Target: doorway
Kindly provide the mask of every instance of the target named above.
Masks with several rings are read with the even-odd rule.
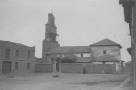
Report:
[[[10,61],[3,61],[2,66],[2,73],[10,73],[11,72],[12,64]]]

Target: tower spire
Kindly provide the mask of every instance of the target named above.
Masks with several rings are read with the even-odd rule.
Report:
[[[53,14],[51,13],[49,13],[48,16],[48,22],[47,23],[51,25],[55,25],[55,18]]]

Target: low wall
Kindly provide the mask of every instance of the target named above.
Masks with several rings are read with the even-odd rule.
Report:
[[[106,74],[110,73],[108,74],[112,73],[116,73],[116,65],[114,64],[87,64],[86,67],[86,73],[108,73]]]
[[[60,71],[63,73],[82,73],[83,71],[83,65],[79,63],[61,63],[60,66]]]
[[[61,63],[60,65],[60,69],[62,73],[99,73],[97,74],[101,73],[105,73],[109,74],[116,73],[116,65],[114,64],[98,64],[84,63]]]
[[[35,67],[35,72],[40,72],[51,73],[53,70],[53,65],[51,64],[36,64]]]
[[[60,65],[60,69],[62,73],[108,73],[106,74],[116,73],[116,65],[114,64],[98,64],[84,63],[61,63]]]
[[[99,64],[85,63],[60,63],[59,66],[58,64],[59,68],[57,67],[57,71],[58,71],[62,73],[98,73],[98,74],[102,73],[109,74],[116,73],[116,65],[114,64]],[[40,72],[51,73],[53,70],[53,64],[36,64],[35,67],[35,72]]]

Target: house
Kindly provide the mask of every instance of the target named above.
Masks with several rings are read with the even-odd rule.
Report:
[[[4,41],[0,40],[0,73],[20,73],[29,72],[33,72],[34,70],[34,66],[35,60],[34,62],[35,51],[35,47],[31,47],[21,44],[8,41]]]
[[[102,40],[93,44],[90,45],[92,52],[93,63],[97,63],[112,64],[116,64],[116,71],[121,71],[123,67],[123,61],[121,60],[121,56],[120,51],[122,47],[121,46],[121,45],[113,41],[108,39],[103,39],[105,40]]]

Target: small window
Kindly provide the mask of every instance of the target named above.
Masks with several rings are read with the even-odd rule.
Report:
[[[5,51],[5,58],[8,59],[10,58],[10,52],[11,52],[10,48],[7,48]]]
[[[15,56],[18,57],[19,57],[19,50],[16,50],[15,52]]]
[[[89,53],[84,53],[84,55],[82,56],[87,57],[91,57],[91,54]]]
[[[104,49],[103,54],[107,54],[107,51],[105,50]]]
[[[31,54],[29,50],[28,53],[27,58],[30,58]]]
[[[81,54],[79,53],[75,54],[73,54],[77,57],[81,57]]]
[[[81,53],[81,57],[84,57],[84,55],[85,54]]]
[[[30,63],[27,63],[27,69],[31,68],[30,67]]]
[[[16,62],[15,65],[15,70],[18,70],[19,66],[19,62]]]

